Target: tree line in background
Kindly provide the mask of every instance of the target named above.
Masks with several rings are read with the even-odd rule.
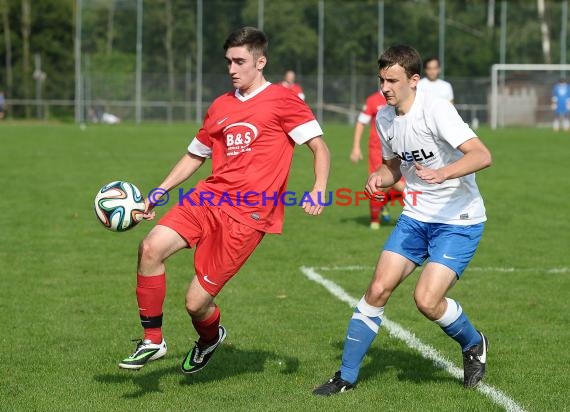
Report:
[[[74,0],[0,0],[1,29],[0,35],[0,88],[10,98],[32,98],[34,94],[34,54],[39,54],[47,80],[43,84],[43,97],[55,99],[74,99]],[[446,1],[445,75],[458,77],[489,76],[489,66],[499,61],[499,17],[500,1],[482,0],[478,1]],[[160,73],[168,77],[169,94],[173,96],[175,85],[174,76],[185,73],[196,57],[196,0],[144,0],[143,73]],[[378,48],[377,38],[378,17],[376,0],[361,1],[325,0],[325,75],[344,74],[351,72],[374,75]],[[84,0],[82,24],[83,36],[82,52],[89,57],[92,70],[103,73],[132,74],[135,68],[136,0]],[[264,28],[270,39],[269,74],[275,76],[290,68],[306,76],[317,71],[317,1],[264,0]],[[557,1],[508,2],[507,62],[528,63],[559,62],[561,2]],[[424,55],[438,55],[438,0],[408,0],[404,1],[385,1],[384,18],[385,45],[404,43],[413,45]],[[256,25],[258,20],[258,0],[205,0],[203,32],[204,40],[204,73],[224,73],[222,43],[229,32],[244,25]]]

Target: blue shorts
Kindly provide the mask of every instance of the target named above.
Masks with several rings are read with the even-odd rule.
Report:
[[[453,270],[459,279],[474,255],[483,233],[484,223],[469,225],[457,225],[437,223],[428,223],[422,222],[405,215],[401,215],[394,229],[387,240],[383,249],[402,255],[419,266],[423,264],[426,259],[446,266]]]

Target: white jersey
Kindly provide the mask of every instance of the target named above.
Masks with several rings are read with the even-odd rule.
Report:
[[[425,94],[436,97],[440,97],[449,101],[454,101],[454,96],[452,87],[450,83],[441,79],[437,79],[434,81],[429,80],[428,78],[424,77],[418,83],[417,90],[421,91]]]
[[[432,169],[438,169],[458,160],[464,154],[456,148],[476,135],[462,119],[452,104],[446,100],[426,95],[418,91],[408,114],[397,116],[394,106],[385,106],[378,112],[376,123],[382,145],[383,158],[389,160],[398,157],[401,161],[401,171],[406,180],[406,189],[404,214],[422,222],[467,225],[477,224],[486,221],[484,204],[475,180],[475,174],[470,174],[460,178],[449,179],[440,184],[430,184],[423,181],[416,175],[415,162]],[[415,203],[412,192],[422,192],[415,195]]]

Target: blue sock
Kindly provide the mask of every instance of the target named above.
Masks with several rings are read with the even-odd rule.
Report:
[[[480,334],[474,327],[462,309],[459,303],[450,298],[446,298],[447,302],[447,308],[443,316],[434,322],[439,325],[445,333],[460,344],[463,352],[481,343],[482,339]]]
[[[374,307],[367,304],[363,297],[358,304],[349,323],[342,356],[341,374],[341,378],[351,383],[355,383],[357,379],[361,362],[376,336],[380,326],[384,309],[383,307]]]

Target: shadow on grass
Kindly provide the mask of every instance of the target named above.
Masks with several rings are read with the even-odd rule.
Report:
[[[170,363],[171,357],[164,360],[159,360],[151,363],[140,371],[119,370],[115,373],[111,373],[93,376],[96,382],[108,384],[118,384],[133,383],[138,387],[136,391],[124,394],[123,398],[138,398],[152,392],[162,392],[159,380],[170,375],[181,376],[180,385],[194,385],[217,381],[245,374],[264,372],[268,362],[274,362],[283,374],[290,374],[298,371],[299,363],[298,358],[279,356],[273,352],[261,350],[249,350],[239,349],[229,345],[225,345],[220,348],[204,370],[193,375],[183,375],[178,363],[174,366],[159,367],[161,364]],[[180,353],[172,356],[181,361],[186,353]]]
[[[235,376],[243,374],[260,373],[264,371],[268,362],[272,362],[276,364],[282,374],[291,374],[297,371],[299,367],[299,362],[298,358],[281,356],[269,351],[257,350],[242,350],[231,346],[223,347],[224,350],[216,354],[216,365],[201,372],[193,375],[185,375],[179,384],[184,385],[192,385],[221,380],[231,376]]]
[[[440,369],[435,366],[432,361],[426,359],[416,352],[411,352],[406,350],[390,349],[375,346],[371,348],[367,354],[369,361],[360,369],[359,382],[365,381],[390,372],[395,371],[398,380],[419,384],[427,382],[433,382],[446,383],[450,382],[459,383],[459,381],[453,377],[448,375]],[[342,351],[343,347],[343,342],[337,342],[332,345]]]

